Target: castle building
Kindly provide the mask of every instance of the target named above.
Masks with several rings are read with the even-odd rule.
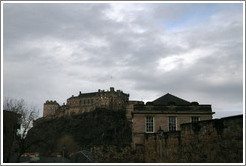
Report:
[[[132,107],[132,133],[133,134],[132,139],[133,147],[136,148],[143,146],[145,143],[145,138],[146,134],[156,133],[160,127],[166,132],[180,131],[180,125],[186,123],[195,123],[199,121],[208,120],[212,119],[212,115],[215,112],[212,112],[211,105],[201,105],[197,102],[189,102],[187,101],[172,95],[169,93],[151,102],[147,102],[146,104],[137,104]]]
[[[67,104],[63,104],[61,107],[56,101],[47,101],[44,104],[43,117],[52,116],[59,116],[76,114],[95,110],[97,108],[103,108],[111,110],[120,110],[125,109],[127,104],[129,100],[129,94],[123,93],[123,91],[119,90],[115,91],[113,87],[112,88],[111,86],[109,91],[100,90],[99,88],[98,92],[87,93],[83,93],[79,92],[78,96],[73,96],[67,99]]]
[[[47,100],[44,104],[43,111],[43,117],[45,117],[49,115],[56,115],[56,113],[58,109],[60,106],[56,101],[52,101],[51,99],[51,101]]]

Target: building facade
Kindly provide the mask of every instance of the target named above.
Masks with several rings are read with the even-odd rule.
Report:
[[[111,87],[109,91],[101,90],[99,88],[98,92],[87,93],[83,93],[79,92],[78,96],[73,96],[67,99],[67,103],[65,105],[65,103],[61,106],[55,101],[47,101],[44,104],[43,117],[52,116],[59,116],[76,114],[86,112],[92,111],[98,108],[103,108],[111,110],[120,110],[125,109],[127,104],[129,100],[129,94],[123,93],[123,91],[119,90],[115,91],[113,87]]]
[[[148,102],[145,104],[140,104],[134,105],[132,112],[132,135],[133,133],[132,140],[133,146],[135,149],[138,145],[140,147],[144,145],[145,135],[147,134],[156,133],[160,127],[166,132],[179,131],[180,129],[180,125],[184,123],[188,123],[192,122],[195,123],[199,121],[208,120],[212,119],[213,111],[212,113],[211,105],[201,105],[197,102],[189,102],[177,97],[170,94],[167,94],[157,99],[152,102]]]

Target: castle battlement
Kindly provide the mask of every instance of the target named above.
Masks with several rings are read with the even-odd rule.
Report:
[[[56,100],[52,101],[53,100],[48,100],[43,104],[55,104],[59,105]]]

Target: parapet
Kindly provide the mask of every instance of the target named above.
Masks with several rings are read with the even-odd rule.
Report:
[[[59,105],[56,100],[52,101],[53,100],[48,100],[43,104],[52,105]]]
[[[150,111],[153,113],[154,112],[158,113],[158,112],[162,113],[167,112],[186,112],[205,112],[215,114],[212,111],[211,105],[188,105],[184,106],[168,105],[152,105],[150,101],[150,103],[147,102],[146,105],[134,105],[134,111],[137,112],[142,112],[146,111],[146,113]]]

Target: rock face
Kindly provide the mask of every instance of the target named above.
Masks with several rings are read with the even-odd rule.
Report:
[[[28,133],[26,142],[29,147],[30,145],[29,152],[39,152],[41,156],[54,156],[61,155],[65,150],[65,156],[69,158],[69,156],[78,151],[87,150],[95,154],[95,160],[102,161],[107,161],[102,159],[106,156],[108,156],[108,162],[110,162],[110,158],[115,161],[114,157],[119,158],[120,156],[116,154],[114,155],[115,152],[122,153],[123,151],[131,153],[131,124],[127,120],[125,115],[125,111],[120,111],[104,110],[100,109],[94,111],[72,116],[43,120],[43,121],[36,124]]]

